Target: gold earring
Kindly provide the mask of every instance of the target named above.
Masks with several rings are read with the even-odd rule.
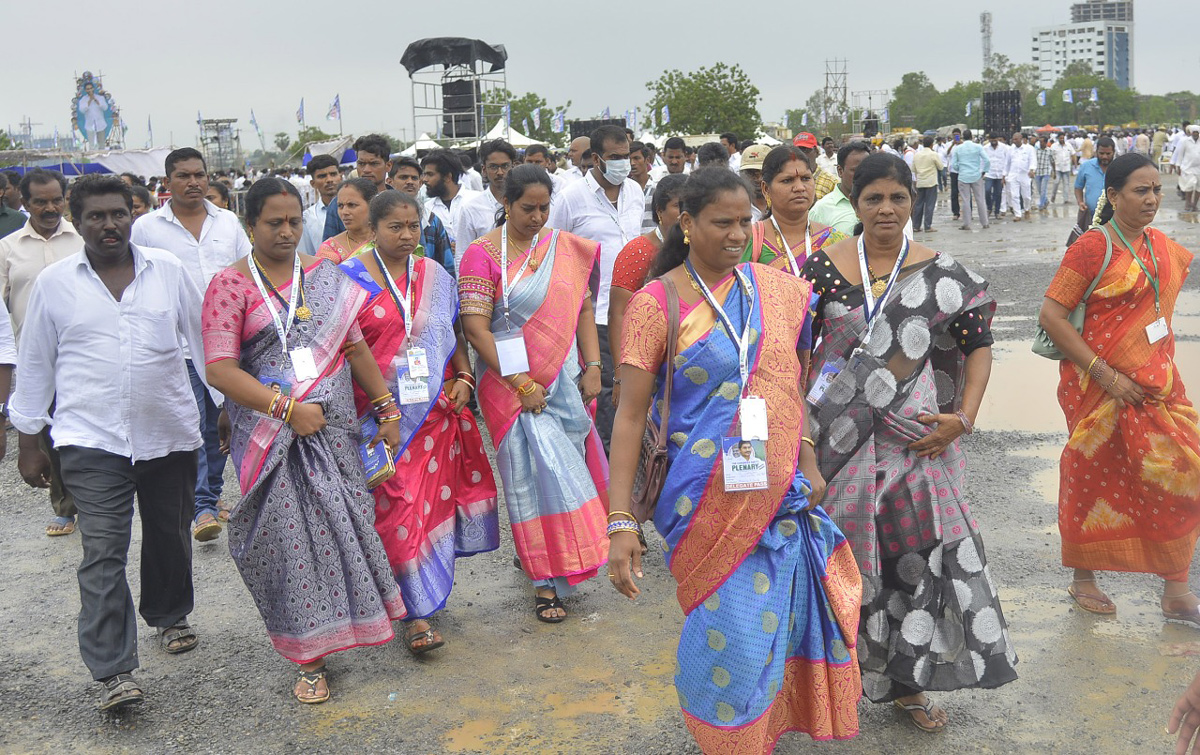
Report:
[[[684,229],[683,234],[684,245],[690,245],[690,236],[688,231]]]
[[[770,197],[768,194],[765,198],[766,207],[769,211],[770,210],[772,206],[772,202]]]
[[[504,216],[506,221],[508,221],[509,217],[509,210],[507,209],[505,210],[505,214]]]
[[[254,235],[252,230],[250,230],[248,234],[249,238],[249,241],[253,244],[254,239]]]

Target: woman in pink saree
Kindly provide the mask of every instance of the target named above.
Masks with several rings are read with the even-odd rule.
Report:
[[[495,445],[514,541],[523,570],[536,586],[535,617],[547,623],[560,623],[567,615],[560,601],[607,562],[606,526],[608,465],[587,405],[600,393],[600,352],[587,282],[599,254],[597,245],[561,231],[544,229],[553,185],[545,171],[536,166],[520,166],[506,177],[503,224],[469,246],[462,259],[459,282],[462,317],[467,337],[477,351],[478,402]]]
[[[208,383],[226,395],[231,429],[228,441],[243,496],[231,513],[228,527],[230,552],[264,620],[272,644],[282,656],[302,666],[293,693],[300,703],[320,703],[330,699],[323,656],[353,647],[385,643],[393,637],[392,620],[405,617],[405,607],[374,524],[374,501],[366,487],[359,450],[360,426],[353,402],[352,380],[376,398],[389,392],[354,319],[367,295],[332,264],[295,252],[302,228],[300,195],[289,182],[269,177],[256,182],[247,195],[247,220],[254,237],[253,254],[216,274],[207,291],[201,316]],[[378,414],[381,430],[374,440],[398,447],[398,425],[381,409]]]

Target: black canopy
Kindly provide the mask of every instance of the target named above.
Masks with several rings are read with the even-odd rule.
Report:
[[[490,45],[480,40],[475,39],[448,37],[440,37],[419,40],[410,44],[406,49],[400,61],[410,75],[421,69],[438,64],[448,67],[459,65],[470,65],[477,61],[482,61],[491,64],[490,73],[503,69],[507,58],[507,53],[503,45]]]

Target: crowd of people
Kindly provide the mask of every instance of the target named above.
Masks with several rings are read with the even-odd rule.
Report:
[[[612,125],[572,141],[562,164],[540,144],[520,152],[502,139],[484,143],[473,156],[442,148],[414,158],[393,156],[384,136],[359,137],[353,177],[330,155],[312,157],[303,182],[285,174],[213,179],[200,151],[177,148],[165,159],[162,200],[137,177],[87,176],[74,182],[38,168],[0,183],[0,392],[19,439],[18,470],[30,485],[51,489],[50,536],[81,532],[79,649],[109,711],[139,702],[136,613],[125,575],[135,498],[143,525],[139,611],[168,655],[194,649],[192,546],[222,534],[277,652],[296,665],[295,699],[310,705],[331,698],[325,659],[339,650],[388,642],[399,629],[408,652],[423,656],[447,643],[435,621],[453,589],[456,560],[500,547],[499,490],[503,490],[517,564],[530,583],[534,620],[561,624],[578,585],[603,573],[620,593],[636,599],[647,548],[661,547],[684,614],[675,683],[686,724],[704,752],[769,752],[785,730],[823,739],[857,735],[859,697],[893,705],[922,732],[940,732],[951,720],[928,692],[995,688],[1016,680],[1017,656],[966,491],[962,435],[971,434],[990,379],[995,303],[982,276],[933,246],[933,210],[946,190],[964,226],[1027,217],[1072,188],[1081,219],[1042,306],[1041,325],[1062,354],[1059,395],[1070,437],[1062,455],[1059,523],[1070,598],[1086,612],[1116,612],[1095,579],[1098,571],[1141,571],[1163,576],[1162,616],[1200,627],[1200,602],[1186,583],[1200,522],[1200,430],[1173,358],[1172,312],[1193,255],[1151,225],[1162,201],[1162,174],[1153,152],[1171,149],[1188,210],[1194,209],[1199,130],[1185,125],[1184,136],[1050,136],[952,134],[876,146],[801,133],[788,145],[743,144],[731,132],[694,150],[674,136],[659,149]],[[664,427],[667,470],[660,491],[646,492],[647,431]],[[238,495],[222,489],[226,459],[235,466]],[[481,415],[496,457],[495,474],[476,416]]]

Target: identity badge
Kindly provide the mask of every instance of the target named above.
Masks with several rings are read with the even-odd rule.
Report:
[[[768,484],[765,441],[740,437],[724,437],[722,441],[722,455],[725,492],[742,492],[768,489]]]
[[[399,402],[403,405],[409,405],[423,403],[429,401],[429,393],[427,381],[418,379],[405,379],[401,378],[398,383]]]
[[[496,334],[494,338],[500,369],[502,376],[509,377],[530,370],[524,336],[522,330],[514,330]]]
[[[307,347],[292,349],[289,354],[296,379],[300,382],[305,382],[317,379],[319,375],[311,348]]]
[[[1164,317],[1159,317],[1157,320],[1147,326],[1145,330],[1150,344],[1156,343],[1168,336],[1169,330],[1167,323]]]
[[[768,440],[768,430],[767,409],[765,399],[754,396],[749,396],[741,399],[739,407],[741,433],[743,437],[760,440]]]
[[[430,374],[427,360],[426,349],[419,347],[412,347],[407,350],[407,359],[409,375],[414,378],[428,378]]]
[[[839,358],[823,365],[807,396],[807,400],[815,406],[819,406],[825,394],[829,387],[845,366],[845,361]]]

